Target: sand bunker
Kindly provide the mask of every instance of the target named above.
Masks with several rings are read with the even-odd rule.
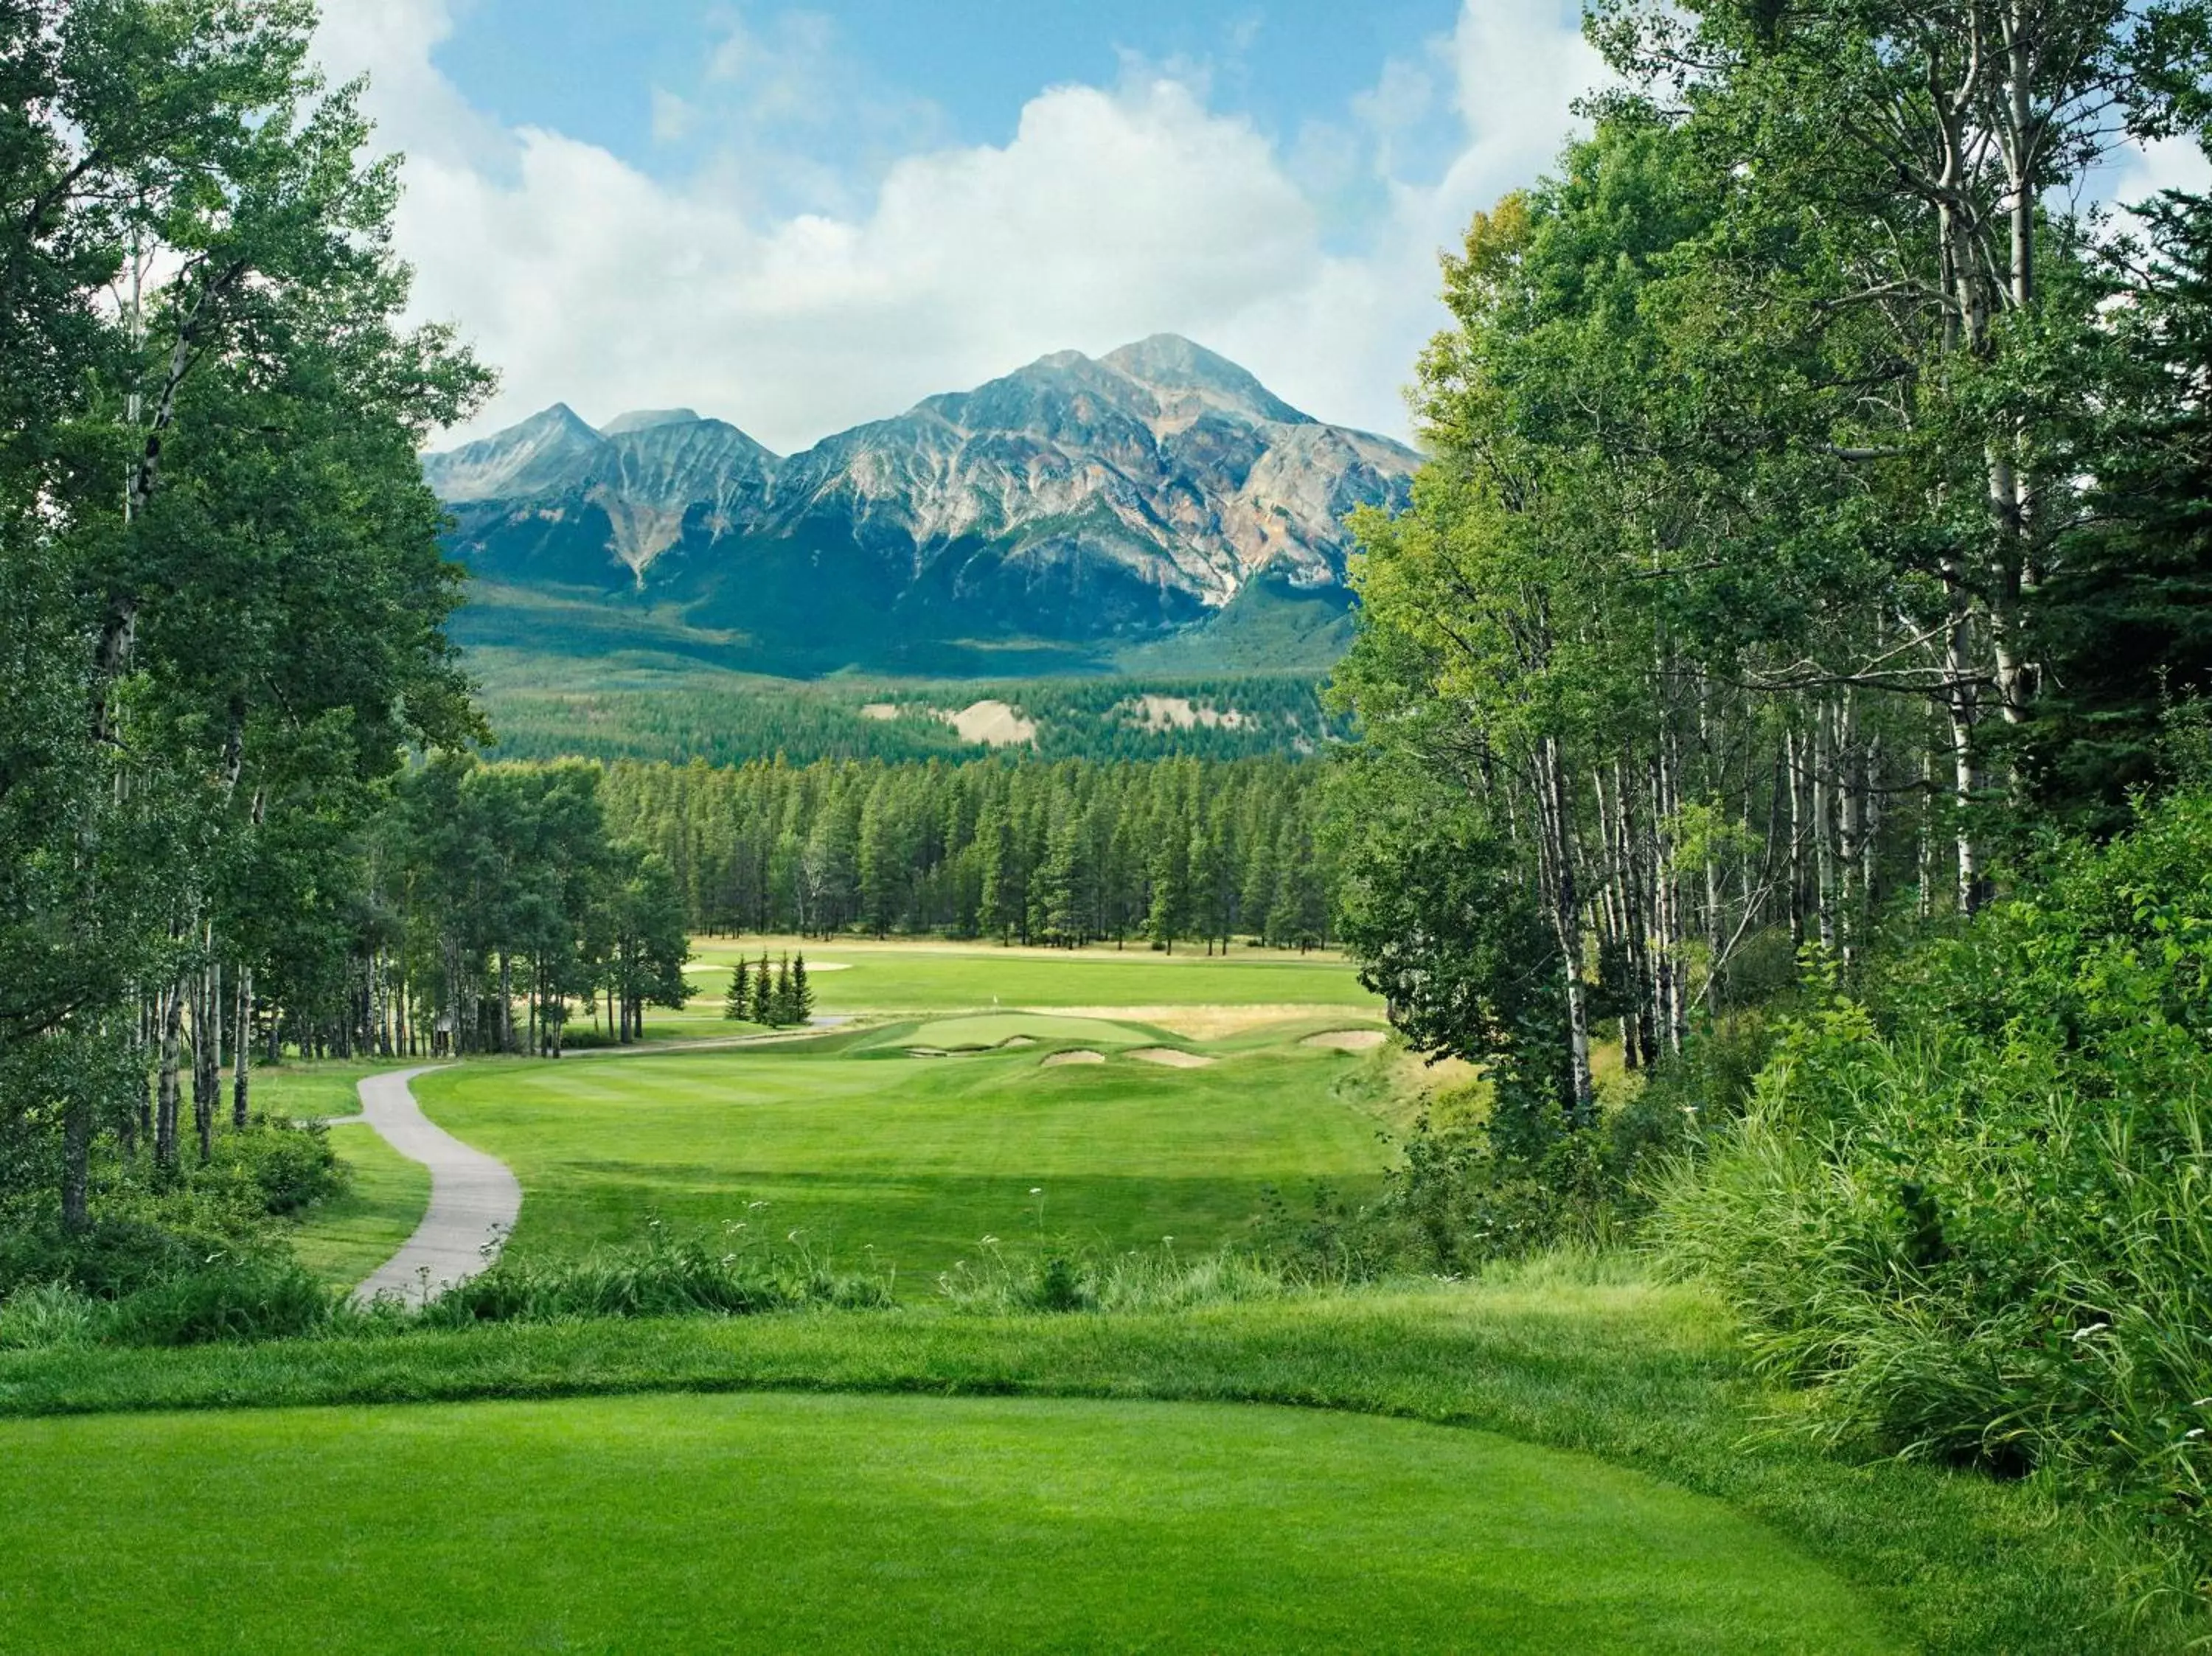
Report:
[[[1212,1065],[1216,1061],[1212,1057],[1162,1047],[1151,1047],[1133,1050],[1128,1056],[1141,1061],[1166,1067],[1182,1069],[1195,1069]]]
[[[1192,1040],[1208,1041],[1238,1034],[1276,1022],[1311,1021],[1357,1014],[1344,1006],[1324,1004],[1278,1004],[1243,1005],[1139,1005],[1035,1008],[1027,1010],[1057,1016],[1146,1025]]]
[[[1034,1037],[1024,1035],[1016,1035],[1000,1043],[1002,1049],[1017,1049],[1030,1047],[1038,1044]]]
[[[945,1049],[924,1047],[910,1047],[906,1049],[908,1056],[921,1059],[941,1059],[949,1057],[952,1054]]]
[[[896,720],[901,716],[901,710],[896,704],[878,702],[864,705],[860,709],[860,715],[864,719],[875,721],[886,722]]]
[[[1325,1032],[1307,1037],[1301,1044],[1308,1047],[1320,1048],[1345,1052],[1363,1052],[1376,1050],[1387,1040],[1387,1032],[1370,1029]]]
[[[1076,1050],[1054,1053],[1044,1059],[1041,1067],[1061,1067],[1075,1065],[1103,1065],[1107,1060],[1103,1053],[1089,1050]]]

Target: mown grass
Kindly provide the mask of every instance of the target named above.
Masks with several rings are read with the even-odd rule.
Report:
[[[1200,1404],[755,1395],[123,1417],[18,1423],[5,1432],[17,1500],[0,1513],[15,1616],[46,1653],[145,1648],[960,1650],[1476,1649],[1498,1653],[1872,1653],[1899,1650],[1840,1580],[1765,1526],[1638,1474],[1486,1435],[1359,1416]]]
[[[525,1325],[151,1352],[86,1347],[0,1355],[0,1416],[761,1390],[1285,1404],[1481,1429],[1535,1445],[1584,1452],[1723,1502],[1808,1550],[1857,1589],[1898,1644],[1934,1652],[2127,1653],[2173,1649],[2198,1627],[2182,1621],[2159,1561],[2080,1513],[2060,1509],[2043,1481],[2006,1483],[1891,1461],[1843,1462],[1770,1429],[1790,1402],[1747,1378],[1730,1327],[1706,1296],[1691,1289],[1528,1272],[1483,1283],[1300,1296],[1167,1314],[983,1316],[936,1310],[775,1315],[739,1319]],[[283,1465],[293,1416],[275,1415],[258,1441]],[[514,1515],[514,1536],[539,1534],[553,1510],[531,1503]],[[379,1520],[374,1503],[339,1503],[366,1532]],[[1325,1477],[1352,1478],[1352,1462],[1328,1457],[1315,1463]],[[578,1413],[567,1430],[589,1440],[592,1417]],[[1443,1637],[1431,1646],[1483,1648],[1482,1641]],[[1379,1547],[1367,1564],[1385,1573],[1394,1555]]]
[[[290,1229],[289,1238],[295,1255],[305,1267],[331,1285],[349,1287],[369,1276],[398,1249],[422,1221],[430,1197],[430,1175],[426,1167],[400,1156],[363,1123],[344,1123],[331,1128],[331,1148],[349,1169],[350,1185],[345,1194],[318,1204]]]
[[[690,976],[696,995],[689,1010],[648,1015],[647,1032],[713,1033],[734,960],[804,951],[812,976],[817,1011],[827,1014],[957,1012],[1006,1008],[1300,1005],[1341,1006],[1381,1016],[1381,1003],[1359,985],[1353,968],[1340,956],[1235,948],[1229,955],[1211,956],[1187,943],[1170,956],[1139,943],[1123,950],[1103,944],[1079,951],[902,941],[699,938]]]
[[[1203,1252],[1240,1235],[1271,1187],[1301,1192],[1319,1180],[1355,1191],[1372,1185],[1388,1158],[1375,1118],[1340,1085],[1352,1069],[1334,1054],[1295,1047],[1240,1053],[1205,1070],[1171,1071],[1118,1056],[1103,1065],[1046,1068],[1048,1046],[939,1059],[908,1057],[897,1034],[877,1051],[805,1046],[548,1065],[470,1065],[420,1078],[415,1094],[440,1125],[513,1166],[526,1193],[513,1247],[526,1253],[567,1253],[635,1238],[648,1216],[683,1230],[799,1238],[848,1268],[896,1269],[902,1294],[927,1293],[933,1278],[997,1239],[1011,1246],[1052,1242],[1098,1248],[1155,1247],[1170,1235],[1185,1252]]]

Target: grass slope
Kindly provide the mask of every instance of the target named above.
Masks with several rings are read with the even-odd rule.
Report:
[[[61,1652],[146,1648],[944,1650],[1481,1649],[1487,1652],[1792,1653],[1831,1656],[1892,1650],[1853,1592],[1793,1545],[1715,1502],[1591,1460],[1477,1434],[1356,1416],[1206,1405],[750,1396],[74,1420],[15,1426],[6,1434],[15,1499],[0,1516],[11,1586],[0,1588],[2,1623],[40,1632],[0,1648]]]
[[[988,1234],[1028,1245],[1042,1232],[1105,1247],[1211,1247],[1231,1238],[1258,1209],[1268,1186],[1301,1191],[1316,1179],[1356,1188],[1381,1171],[1376,1119],[1338,1092],[1346,1067],[1334,1055],[1295,1047],[1243,1054],[1205,1070],[1174,1071],[1119,1058],[1103,1066],[1044,1068],[1048,1046],[940,1059],[908,1057],[895,1034],[892,1046],[853,1052],[802,1046],[535,1065],[477,1065],[422,1077],[414,1088],[427,1113],[448,1131],[510,1163],[527,1193],[514,1246],[543,1253],[573,1253],[597,1241],[635,1239],[649,1215],[685,1229],[737,1226],[802,1239],[852,1266],[866,1257],[897,1269],[908,1292],[976,1251]],[[1021,1019],[976,1020],[994,1040],[1019,1030]],[[1144,1040],[1139,1030],[1119,1029],[1122,1045]]]
[[[2111,1533],[2055,1509],[2041,1481],[2007,1484],[1883,1459],[1855,1465],[1764,1429],[1790,1402],[1752,1383],[1724,1319],[1694,1289],[1602,1280],[1551,1269],[1474,1283],[1229,1306],[1170,1315],[983,1317],[927,1310],[653,1323],[592,1323],[161,1351],[84,1348],[0,1354],[0,1416],[489,1398],[763,1390],[915,1394],[933,1404],[953,1395],[1287,1404],[1481,1429],[1528,1442],[1587,1453],[1723,1501],[1808,1549],[1868,1598],[1870,1623],[1929,1653],[2070,1656],[2174,1651],[2202,1623],[2172,1620],[2170,1603],[2125,1614],[2147,1560]],[[519,1546],[568,1515],[532,1502],[511,1526]],[[100,1492],[135,1475],[110,1459],[83,1486],[95,1506]],[[387,1512],[352,1502],[353,1533],[370,1537]],[[289,1465],[283,1415],[257,1441]],[[305,1549],[270,1573],[334,1568]],[[405,1578],[383,1582],[387,1609],[404,1609],[412,1598]],[[0,1428],[0,1465],[35,1439]],[[21,1524],[35,1523],[36,1502],[10,1503]],[[1348,1479],[1357,1467],[1334,1459],[1322,1471]],[[166,1418],[148,1429],[156,1439],[180,1427]],[[696,1552],[715,1537],[675,1537]],[[1482,1647],[1446,1637],[1438,1647]]]
[[[302,1264],[334,1287],[350,1287],[362,1281],[394,1254],[421,1222],[430,1198],[430,1175],[426,1167],[400,1156],[365,1125],[354,1123],[331,1128],[333,1148],[352,1172],[352,1186],[343,1196],[319,1204],[300,1222],[290,1236],[294,1251]]]

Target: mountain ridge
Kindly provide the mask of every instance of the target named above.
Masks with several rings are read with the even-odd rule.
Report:
[[[632,411],[595,429],[561,403],[492,436],[424,459],[424,475],[455,519],[452,549],[495,582],[638,606],[743,639],[736,655],[793,656],[807,672],[870,666],[916,669],[921,659],[1038,642],[1079,657],[1206,627],[1261,584],[1313,605],[1316,627],[1335,627],[1345,609],[1346,515],[1358,505],[1402,506],[1419,454],[1385,437],[1322,422],[1284,402],[1236,363],[1177,336],[1158,335],[1097,357],[1056,352],[969,390],[928,396],[902,413],[835,434],[799,453],[780,457],[734,426],[684,409]]]

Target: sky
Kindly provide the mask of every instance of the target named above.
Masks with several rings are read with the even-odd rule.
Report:
[[[1157,331],[1183,333],[1247,366],[1280,396],[1325,420],[1407,436],[1403,390],[1421,344],[1443,323],[1437,258],[1477,210],[1540,176],[1577,125],[1571,106],[1603,76],[1571,4],[1518,0],[327,0],[317,51],[334,79],[365,74],[380,144],[408,156],[398,243],[417,271],[416,313],[455,324],[502,378],[493,403],[447,442],[492,431],[560,400],[596,424],[631,409],[685,406],[730,421],[781,452],[1070,347],[1096,355]]]

